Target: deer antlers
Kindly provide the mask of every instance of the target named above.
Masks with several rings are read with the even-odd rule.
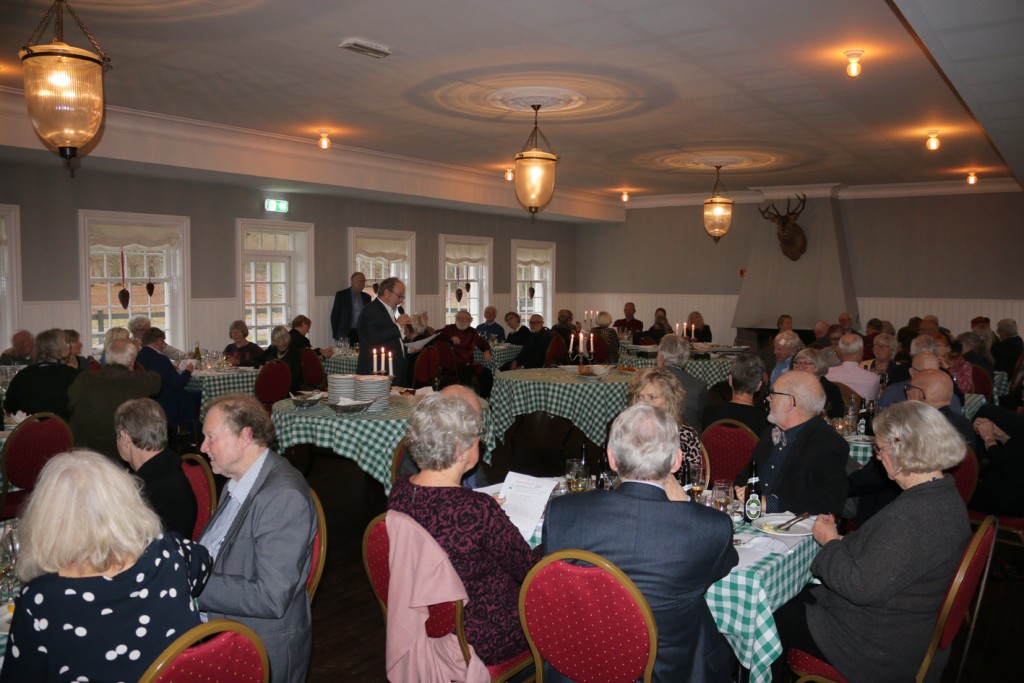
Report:
[[[780,213],[773,203],[769,204],[769,208],[760,210],[761,215],[767,220],[772,221],[777,227],[777,234],[783,254],[793,261],[797,261],[807,248],[807,238],[802,228],[795,222],[806,206],[806,195],[796,195],[799,201],[796,208],[791,210],[791,200],[787,198],[786,212]]]

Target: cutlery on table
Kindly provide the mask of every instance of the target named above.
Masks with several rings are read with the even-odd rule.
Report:
[[[777,530],[782,531],[788,530],[797,523],[809,517],[810,513],[806,512],[801,514],[794,517],[781,525],[777,527]]]

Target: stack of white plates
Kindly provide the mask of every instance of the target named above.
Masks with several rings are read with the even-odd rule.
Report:
[[[355,399],[356,381],[356,375],[348,374],[330,374],[328,377],[328,395],[330,403],[337,404],[339,398]]]
[[[355,399],[359,401],[373,401],[372,405],[368,408],[368,412],[378,412],[387,410],[390,404],[390,395],[391,377],[382,375],[357,375],[355,385]]]

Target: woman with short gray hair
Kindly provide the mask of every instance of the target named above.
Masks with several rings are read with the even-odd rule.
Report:
[[[159,518],[147,505],[134,478],[103,455],[89,451],[74,451],[55,456],[44,467],[18,526],[21,548],[16,570],[24,588],[16,602],[3,670],[4,681],[53,681],[59,668],[61,680],[137,680],[156,657],[174,640],[201,622],[192,600],[203,590],[212,565],[207,550],[172,533],[162,533]]]
[[[808,588],[776,612],[775,617],[783,647],[795,647],[827,661],[848,681],[913,680],[931,636],[943,599],[971,535],[966,508],[951,477],[942,474],[964,458],[965,443],[940,411],[920,401],[907,401],[888,408],[874,420],[875,452],[889,477],[903,490],[901,494],[855,531],[840,537],[832,515],[819,515],[813,527],[814,538],[822,547],[810,567],[822,585]]]
[[[67,421],[70,417],[68,390],[80,371],[64,364],[68,349],[63,330],[54,328],[41,332],[35,338],[33,354],[35,362],[19,371],[10,382],[4,398],[4,409],[9,413],[22,412],[28,415],[44,412],[54,413]]]
[[[609,354],[606,362],[614,364],[618,363],[620,354],[620,343],[617,332],[610,327],[612,323],[612,317],[610,313],[606,311],[600,311],[595,319],[595,326],[591,331],[595,336],[603,339],[607,343]]]
[[[468,594],[465,610],[465,628],[468,641],[488,666],[510,658],[527,648],[518,615],[518,595],[523,579],[543,553],[541,546],[533,551],[493,497],[461,487],[461,478],[479,462],[479,438],[482,422],[479,412],[459,397],[436,393],[425,398],[414,408],[406,433],[407,451],[422,470],[409,477],[400,477],[391,489],[387,508],[407,514],[428,531],[447,553]]]
[[[229,336],[233,341],[225,347],[223,354],[229,365],[243,367],[255,367],[263,351],[260,346],[248,340],[249,330],[244,320],[235,320],[229,326]]]
[[[842,393],[838,387],[825,376],[828,371],[829,367],[823,351],[811,348],[803,348],[794,355],[791,365],[792,371],[801,371],[813,374],[818,377],[825,395],[825,411],[828,417],[833,418],[844,417],[845,408]]]
[[[291,342],[293,338],[288,329],[282,325],[277,325],[271,332],[271,343],[255,363],[258,368],[269,362],[280,361],[287,365],[291,373],[290,392],[294,393],[300,391],[304,386],[302,370],[301,349]]]

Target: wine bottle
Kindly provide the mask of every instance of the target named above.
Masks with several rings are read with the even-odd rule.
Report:
[[[747,521],[751,523],[762,515],[763,493],[761,482],[757,474],[757,464],[755,460],[751,460],[751,474],[747,481],[745,502],[744,507],[744,514]]]
[[[195,349],[193,355],[196,360],[202,360],[202,352],[198,340],[195,345]]]

